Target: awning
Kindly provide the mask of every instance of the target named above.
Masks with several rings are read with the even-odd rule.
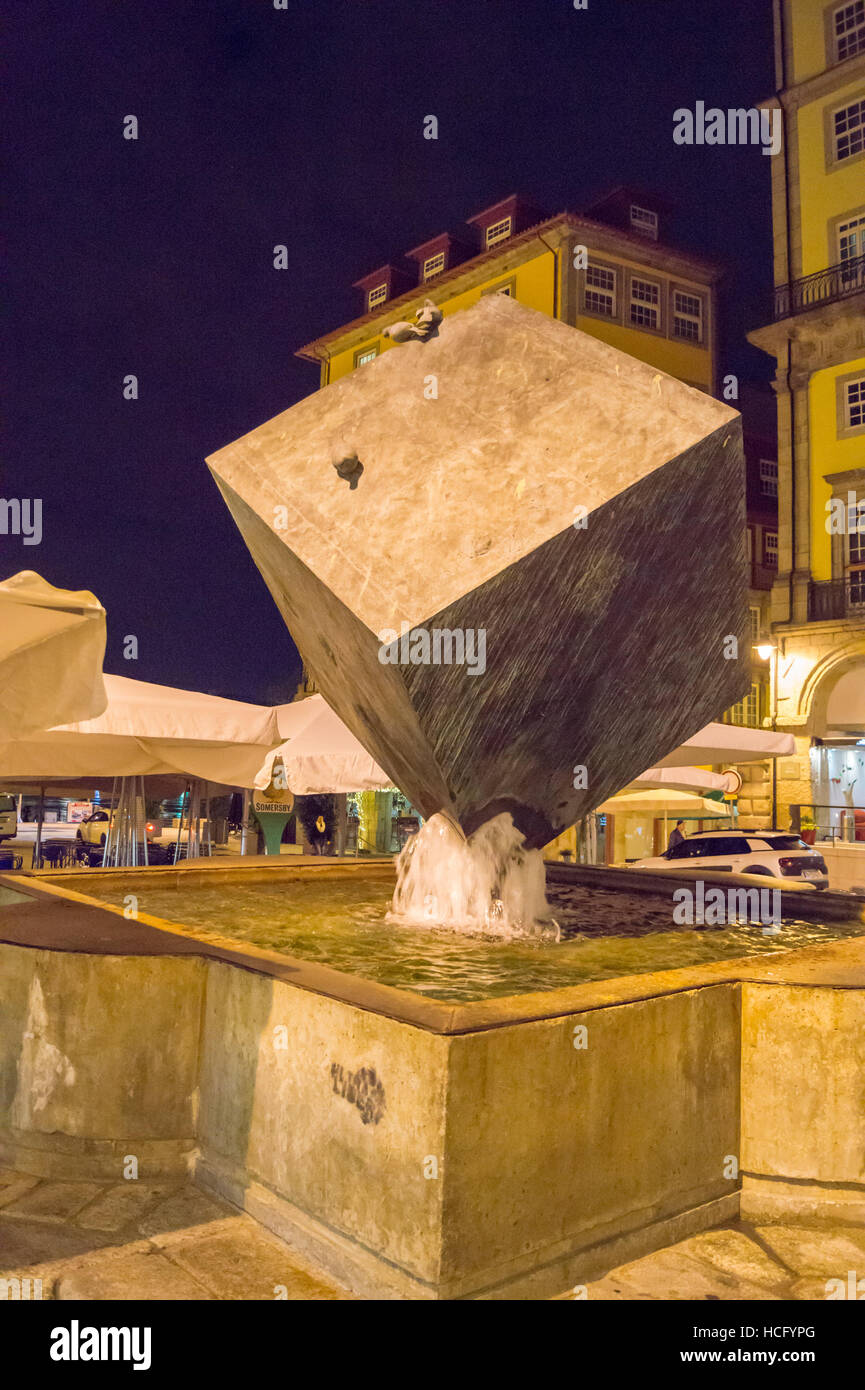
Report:
[[[32,571],[23,571],[0,583],[0,741],[19,738],[71,719],[87,719],[105,710],[108,698],[103,684],[102,667],[106,641],[106,616],[99,601],[90,591],[72,591],[56,588]]]

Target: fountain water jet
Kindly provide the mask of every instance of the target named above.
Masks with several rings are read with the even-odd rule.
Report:
[[[450,928],[461,932],[511,938],[526,936],[559,938],[558,926],[552,920],[545,894],[545,870],[541,851],[526,848],[523,835],[506,812],[488,821],[466,840],[442,814],[433,815],[407,844],[397,859],[397,883],[387,920],[403,925]]]

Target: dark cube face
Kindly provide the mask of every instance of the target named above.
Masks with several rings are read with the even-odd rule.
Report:
[[[477,306],[445,320],[438,340],[402,346],[306,400],[208,460],[221,490],[308,667],[326,699],[425,817],[443,810],[469,833],[492,815],[508,809],[532,845],[540,845],[614,793],[742,696],[749,683],[743,466],[739,417],[728,408],[579,332],[502,297],[486,296]],[[347,483],[333,465],[354,456],[364,465]]]

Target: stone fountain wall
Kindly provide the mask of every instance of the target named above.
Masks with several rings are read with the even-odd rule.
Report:
[[[543,1297],[584,1282],[613,1266],[739,1213],[768,1219],[824,1216],[865,1225],[865,942],[858,938],[760,961],[727,962],[476,1004],[448,1005],[261,951],[196,942],[188,932],[165,923],[158,955],[93,951],[0,944],[4,990],[0,1024],[0,1163],[51,1177],[122,1179],[125,1160],[137,1156],[142,1180],[193,1169],[200,1184],[227,1196],[366,1296],[425,1299]],[[29,932],[39,927],[39,911],[30,909]],[[131,925],[143,942],[148,919]]]

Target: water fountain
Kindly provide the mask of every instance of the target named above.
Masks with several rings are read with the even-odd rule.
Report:
[[[439,817],[467,837],[502,816],[517,830],[477,846],[483,861],[497,845],[500,857],[489,888],[521,871],[538,879],[531,854],[741,697],[750,680],[745,619],[744,476],[739,415],[728,407],[597,340],[501,296],[485,296],[475,305],[294,406],[207,460],[219,487],[315,681],[329,703],[426,818]],[[457,849],[437,830],[404,864],[394,911],[420,921],[434,898],[452,919]],[[439,889],[411,880],[440,848]],[[476,911],[495,930],[504,910],[500,896]],[[470,839],[457,856],[467,879],[477,879]],[[468,885],[456,894],[468,906]]]
[[[398,877],[392,922],[384,919],[393,876],[389,863],[221,863],[0,881],[0,956],[6,982],[0,1044],[0,1162],[42,1174],[121,1180],[125,1154],[139,1155],[143,1179],[185,1175],[236,1203],[361,1293],[378,1298],[505,1299],[553,1296],[645,1252],[730,1219],[810,1219],[831,1201],[847,1222],[862,1222],[862,984],[865,959],[861,905],[819,894],[826,920],[764,939],[757,927],[671,931],[671,908],[629,890],[552,903],[561,942],[545,907],[540,846],[731,704],[748,682],[739,419],[726,407],[591,338],[500,297],[491,296],[415,336],[399,329],[394,349],[214,455],[209,464],[322,694],[428,819]]]

